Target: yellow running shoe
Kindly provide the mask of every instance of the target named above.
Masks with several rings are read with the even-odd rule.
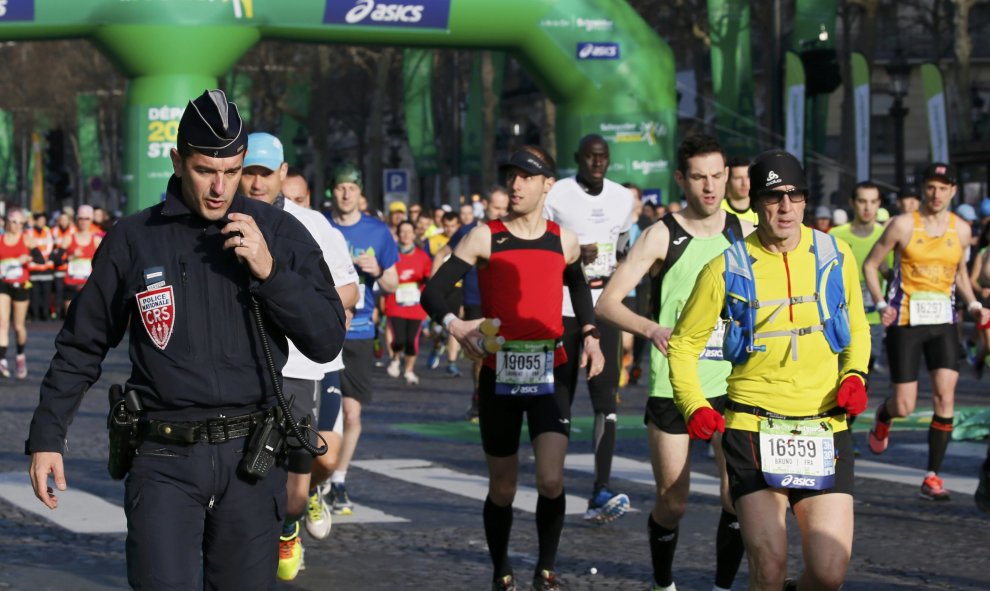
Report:
[[[277,572],[278,579],[286,581],[291,581],[295,579],[299,571],[303,569],[303,549],[299,535],[299,525],[297,521],[295,525],[295,532],[290,536],[280,536],[279,545],[279,562]]]

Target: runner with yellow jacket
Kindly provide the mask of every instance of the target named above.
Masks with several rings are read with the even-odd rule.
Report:
[[[709,262],[701,272],[670,339],[668,354],[675,402],[687,421],[690,436],[704,440],[721,431],[730,487],[750,563],[750,589],[841,588],[850,559],[853,535],[853,447],[845,416],[860,414],[867,406],[865,383],[870,353],[870,337],[862,300],[856,263],[848,244],[801,225],[807,200],[807,185],[801,164],[787,152],[774,150],[761,154],[749,169],[754,208],[759,218],[758,230]],[[724,357],[732,362],[725,419],[709,406],[698,379],[697,364],[719,319],[728,319],[723,345]],[[786,511],[792,507],[803,541],[805,569],[797,580],[785,581],[787,565]]]

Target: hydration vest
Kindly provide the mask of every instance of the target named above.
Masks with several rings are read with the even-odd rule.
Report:
[[[725,315],[728,320],[723,346],[723,357],[734,364],[745,364],[752,352],[766,352],[766,346],[754,344],[760,338],[787,337],[791,339],[792,359],[797,360],[797,337],[818,332],[823,333],[833,353],[840,353],[851,341],[847,304],[841,265],[843,259],[834,237],[813,229],[813,250],[816,262],[816,290],[814,294],[780,299],[759,301],[756,296],[756,288],[751,260],[743,240],[733,240],[731,246],[724,252],[726,293],[725,302]],[[817,302],[820,323],[813,326],[778,331],[756,332],[756,310],[762,307],[777,306],[767,321],[772,322],[785,306],[807,302]]]

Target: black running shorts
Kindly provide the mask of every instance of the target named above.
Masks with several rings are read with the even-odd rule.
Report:
[[[516,396],[495,394],[495,374],[493,370],[482,366],[479,379],[479,421],[483,448],[486,454],[495,457],[508,457],[516,454],[518,450],[524,413],[525,413],[531,442],[540,434],[548,432],[557,432],[569,437],[570,429],[570,392],[565,388],[555,388],[555,393],[538,396]],[[555,382],[557,378],[562,365],[555,369]]]
[[[892,326],[887,328],[886,345],[891,382],[895,384],[917,382],[923,355],[929,372],[938,369],[948,369],[958,371],[961,351],[955,324],[940,324],[920,326]]]
[[[722,441],[722,448],[725,458],[729,478],[730,492],[733,502],[748,494],[770,488],[761,469],[760,433],[735,429],[726,429]],[[853,494],[854,457],[852,436],[849,430],[832,434],[836,453],[835,478],[835,487],[823,490],[789,489],[789,501],[792,506],[805,498],[830,493],[840,493]]]
[[[374,355],[374,341],[370,339],[352,339],[344,341],[342,352],[345,367],[341,374],[341,389],[344,397],[355,399],[363,405],[372,402],[372,372],[375,360]]]
[[[653,424],[662,432],[670,434],[688,434],[687,423],[671,398],[652,396],[647,399],[644,424]],[[717,412],[724,414],[726,403],[728,399],[727,394],[707,399],[708,401]]]
[[[24,284],[12,284],[4,282],[0,282],[0,294],[8,295],[15,302],[25,302],[29,300],[30,288],[25,287]]]

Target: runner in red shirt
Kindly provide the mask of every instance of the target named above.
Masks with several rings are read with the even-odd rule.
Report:
[[[489,473],[489,489],[483,512],[486,537],[494,570],[492,589],[499,591],[517,589],[507,555],[512,521],[512,504],[517,489],[519,439],[525,414],[535,457],[538,496],[536,514],[539,548],[532,588],[538,591],[553,591],[561,589],[554,567],[565,514],[563,469],[570,428],[570,407],[572,396],[559,369],[567,361],[561,344],[563,286],[567,283],[584,339],[584,354],[591,361],[590,377],[600,374],[604,365],[590,292],[579,263],[580,249],[576,235],[543,218],[543,204],[556,176],[554,160],[539,147],[528,146],[515,153],[503,168],[511,192],[509,214],[476,227],[460,242],[452,256],[439,269],[423,291],[423,307],[456,338],[470,358],[484,358],[479,380],[479,425]],[[477,265],[483,320],[461,321],[447,303],[447,295],[472,266]],[[499,333],[505,340],[497,354],[491,352],[480,329],[485,319],[500,319]]]
[[[403,221],[396,227],[400,257],[395,266],[400,281],[395,293],[387,293],[385,300],[385,313],[390,336],[392,360],[386,372],[393,378],[399,378],[401,355],[405,353],[404,376],[408,385],[419,384],[419,378],[413,371],[415,362],[419,349],[419,339],[426,313],[420,304],[420,298],[423,287],[430,274],[432,267],[432,260],[423,250],[415,246],[416,233],[414,224],[409,221]]]
[[[88,205],[81,205],[78,210],[76,220],[77,231],[63,238],[61,245],[63,251],[62,258],[66,265],[64,301],[66,309],[71,301],[86,282],[92,270],[92,260],[103,237],[96,233],[101,230],[93,226],[93,208]]]
[[[4,233],[0,238],[0,376],[6,378],[11,376],[6,356],[9,344],[9,332],[12,321],[16,339],[15,378],[24,380],[27,375],[26,357],[24,351],[27,337],[26,318],[29,301],[29,278],[28,263],[32,261],[32,249],[37,253],[35,239],[24,232],[26,220],[24,212],[19,209],[12,209],[7,215],[4,228]]]

